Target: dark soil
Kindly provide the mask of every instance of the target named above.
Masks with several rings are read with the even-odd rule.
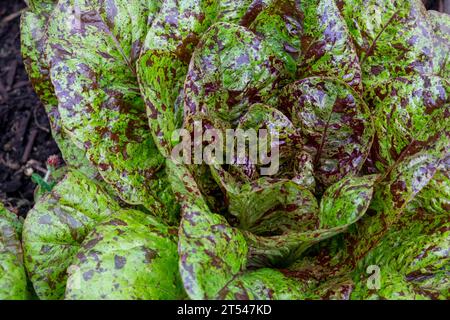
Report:
[[[33,206],[33,193],[36,186],[25,173],[31,167],[34,172],[44,175],[46,170],[46,160],[50,155],[59,154],[58,148],[51,136],[48,120],[43,107],[34,92],[24,68],[20,52],[20,34],[19,30],[20,12],[25,6],[24,1],[0,0],[0,202],[4,203],[11,210],[23,215]]]
[[[20,11],[25,8],[25,3],[20,0],[0,0],[0,201],[13,211],[23,216],[33,205],[33,194],[36,186],[28,174],[31,168],[34,172],[44,175],[46,170],[46,161],[49,156],[55,154],[60,155],[58,148],[51,136],[48,120],[43,107],[33,90],[24,68],[20,52],[20,34],[19,29]],[[444,10],[444,0],[424,0],[428,9]]]

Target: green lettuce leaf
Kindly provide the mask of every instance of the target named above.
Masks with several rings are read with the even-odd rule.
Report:
[[[315,175],[317,181],[326,187],[336,182],[347,175],[358,173],[367,158],[372,143],[374,132],[373,123],[369,109],[357,92],[344,83],[336,79],[317,77],[312,77],[297,81],[287,86],[280,97],[279,104],[293,122],[299,129],[305,145],[305,150],[312,155]]]
[[[25,263],[29,276],[37,295],[41,299],[63,299],[67,276],[66,270],[70,265],[73,258],[78,251],[83,240],[96,224],[120,210],[119,204],[103,190],[99,184],[76,171],[69,171],[65,177],[53,188],[52,192],[39,199],[33,208],[28,214],[24,224],[23,235],[23,244],[25,256]]]
[[[26,273],[23,263],[23,254],[20,239],[22,224],[16,215],[4,208],[3,204],[0,203],[0,300],[24,300],[28,298],[27,281]]]
[[[161,208],[164,213],[164,205],[159,202],[156,196],[159,185],[155,176],[163,164],[163,158],[158,152],[148,128],[144,102],[140,95],[135,64],[147,31],[147,21],[150,13],[148,7],[149,2],[144,0],[99,2],[84,0],[63,0],[55,7],[48,25],[47,55],[50,63],[51,77],[57,99],[62,125],[67,131],[76,145],[86,151],[88,158],[98,169],[103,178],[113,186],[123,200],[131,204],[143,204],[152,210]]]
[[[338,0],[337,4],[345,20],[358,55],[361,66],[364,89],[370,88],[374,83],[384,80],[417,73],[424,74],[431,74],[433,70],[433,32],[427,17],[426,10],[421,0],[397,0],[393,1],[379,0]]]
[[[70,300],[113,299],[153,300],[158,299],[184,299],[185,295],[178,268],[177,237],[177,229],[168,226],[155,217],[131,210],[123,210],[99,224],[87,235],[68,270],[69,276],[66,289],[65,298]]]

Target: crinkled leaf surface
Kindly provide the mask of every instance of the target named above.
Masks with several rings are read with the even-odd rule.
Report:
[[[130,299],[134,300],[175,299],[184,299],[185,295],[178,268],[177,237],[177,229],[168,226],[158,219],[138,211],[128,210],[123,210],[96,226],[85,238],[72,264],[69,268],[69,277],[67,283],[65,298],[78,300],[95,299]]]
[[[53,12],[48,27],[48,51],[52,81],[55,88],[62,125],[71,135],[72,140],[81,148],[86,150],[89,160],[97,166],[103,178],[114,187],[125,201],[134,204],[144,204],[150,208],[159,207],[160,203],[156,202],[155,195],[158,184],[153,177],[163,163],[163,157],[158,153],[148,128],[144,103],[140,95],[135,68],[135,64],[146,33],[150,2],[142,0],[125,1],[119,0],[103,2],[83,0],[66,0],[60,2]]]
[[[292,227],[279,234],[262,236],[253,234],[249,232],[244,233],[247,239],[249,247],[249,259],[252,265],[273,265],[286,266],[298,259],[303,252],[314,244],[343,232],[350,226],[359,220],[365,213],[372,199],[373,191],[377,175],[357,177],[348,177],[341,180],[328,188],[325,192],[321,201],[320,208],[317,213],[307,216],[306,223],[301,220],[297,230]],[[305,204],[313,209],[314,207],[309,204],[300,197],[300,201],[296,204],[300,209],[307,210],[301,205]],[[301,230],[301,223],[307,226],[306,230]],[[296,220],[292,220],[291,225]]]
[[[216,298],[230,300],[295,300],[304,299],[305,297],[304,287],[297,281],[284,276],[282,273],[275,269],[264,268],[253,271],[249,271],[238,276],[229,283],[219,294]]]
[[[374,131],[370,111],[357,92],[344,83],[335,79],[316,77],[313,77],[294,82],[285,88],[280,98],[280,106],[290,117],[294,125],[298,127],[304,140],[305,147],[314,159],[315,176],[319,182],[326,186],[330,185],[347,175],[359,172],[369,152],[373,138]]]
[[[416,73],[426,73],[431,74],[433,70],[433,54],[432,29],[427,19],[427,14],[424,6],[420,0],[338,0],[337,4],[346,22],[358,54],[362,70],[364,89],[370,88],[374,82]]]
[[[66,269],[71,263],[72,259],[78,251],[83,240],[98,222],[110,216],[120,209],[119,204],[102,190],[101,186],[77,171],[69,171],[67,175],[53,188],[52,192],[39,199],[35,206],[28,214],[24,224],[23,241],[26,267],[35,290],[40,299],[58,299],[63,297],[67,278]]]
[[[321,228],[338,226],[347,224],[358,219],[367,209],[373,196],[373,187],[379,177],[378,175],[369,175],[371,176],[353,177],[346,177],[328,188],[325,192],[320,203],[320,224]]]
[[[25,0],[25,1],[30,9],[40,15],[48,16],[51,12],[55,6],[57,4],[58,0]]]
[[[428,11],[428,19],[434,32],[433,45],[434,43],[434,61],[433,59],[434,74],[442,77],[445,79],[449,79],[450,75],[450,57],[449,53],[450,49],[450,17],[448,14],[430,10],[432,11]]]
[[[303,31],[301,37],[301,53],[298,64],[298,74],[303,77],[315,75],[334,77],[346,83],[357,91],[361,91],[361,70],[357,53],[344,20],[339,11],[334,0],[307,0],[301,2],[303,15],[302,23]]]
[[[439,168],[444,168],[443,159],[448,158],[450,136],[448,130],[448,122],[439,121],[434,121],[437,133],[423,140],[415,140],[375,186],[373,199],[368,210],[372,213],[360,220],[352,231],[345,235],[337,246],[330,246],[308,261],[304,261],[292,268],[293,274],[300,275],[302,278],[309,275],[315,279],[328,279],[350,273],[370,250],[376,247],[388,232],[401,218],[408,205],[431,180]],[[441,205],[436,199],[434,206],[446,208],[445,203]]]
[[[414,76],[412,77],[403,77],[380,83],[371,89],[370,105],[374,110],[374,122],[376,134],[372,156],[374,157],[376,167],[381,171],[393,165],[408,145],[416,139],[422,140],[438,131],[441,126],[436,126],[435,121],[443,122],[450,112],[450,83],[442,78],[434,76]]]
[[[197,44],[201,35],[212,23],[217,14],[217,2],[201,0],[184,0],[180,1],[170,0],[165,0],[160,3],[160,7],[157,13],[149,19],[149,27],[137,66],[141,90],[147,106],[147,112],[152,133],[162,154],[168,156],[171,146],[171,133],[180,123],[180,118],[183,109],[179,106],[183,95],[182,90],[192,52]]]
[[[22,300],[27,299],[27,280],[25,270],[23,263],[23,254],[20,239],[20,233],[22,228],[21,223],[16,215],[10,212],[0,203],[0,300]]]
[[[299,4],[288,0],[278,0],[274,1],[268,1],[268,6],[264,6],[263,0],[260,6],[255,6],[249,11],[257,18],[247,27],[256,34],[264,38],[272,47],[278,58],[283,61],[291,77],[295,75],[297,69],[297,65],[300,53],[301,43],[300,37],[302,33],[302,21],[304,16]]]
[[[234,180],[230,174],[220,168],[216,168],[212,170],[214,178],[219,182],[226,191],[228,206],[228,211],[238,219],[239,228],[243,230],[247,230],[255,234],[267,235],[281,234],[292,231],[305,231],[313,229],[318,226],[318,204],[316,199],[312,193],[307,189],[290,180],[263,178],[250,182],[241,184]]]
[[[351,298],[358,299],[448,299],[450,286],[448,275],[450,263],[449,251],[450,241],[449,225],[450,191],[450,183],[448,172],[438,171],[428,185],[421,190],[418,194],[406,207],[404,213],[375,248],[368,253],[358,264],[355,274],[355,288]],[[379,266],[381,273],[381,289],[375,292],[368,290],[366,285],[365,270],[370,264]]]
[[[203,114],[214,119],[232,123],[237,121],[252,103],[269,103],[271,99],[279,88],[279,82],[286,76],[282,61],[278,59],[270,45],[262,39],[244,27],[227,23],[216,23],[203,36],[193,54],[184,86],[184,111],[186,115],[192,115]]]
[[[229,135],[228,132],[222,129],[221,133],[225,138],[226,148],[229,167],[228,171],[233,175],[237,174],[239,178],[238,180],[249,181],[255,180],[261,176],[283,177],[288,176],[295,170],[292,167],[297,165],[297,159],[292,160],[302,149],[300,136],[298,130],[293,125],[291,121],[282,112],[275,108],[259,103],[250,106],[247,112],[240,117],[236,130],[233,136]],[[249,151],[236,146],[241,146],[243,137],[249,140]],[[277,156],[278,167],[271,167]],[[235,153],[230,153],[231,149]],[[265,173],[261,170],[265,169]]]
[[[276,0],[264,9],[250,26],[250,29],[259,35],[263,36],[274,49],[276,53],[285,63],[288,70],[296,75],[296,79],[317,75],[335,77],[345,82],[358,91],[362,90],[361,83],[361,71],[357,54],[345,22],[333,0],[308,0],[304,1]]]

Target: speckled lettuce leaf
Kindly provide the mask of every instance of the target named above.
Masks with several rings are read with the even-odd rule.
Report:
[[[314,230],[318,223],[318,204],[316,199],[311,191],[290,180],[282,179],[261,178],[251,182],[241,183],[237,181],[227,172],[219,168],[212,169],[213,176],[225,191],[228,205],[228,212],[238,219],[237,226],[242,230],[246,230],[257,235],[268,235],[283,234],[287,232]]]
[[[358,54],[362,71],[364,88],[370,88],[374,82],[416,73],[431,74],[433,70],[433,55],[432,30],[428,22],[426,10],[421,0],[398,0],[394,1],[380,0],[338,0],[337,4],[346,22]]]
[[[300,134],[286,115],[277,109],[260,103],[257,103],[250,106],[247,112],[240,117],[236,130],[241,130],[242,136],[234,137],[229,142],[226,131],[221,131],[224,136],[228,147],[232,141],[237,146],[244,134],[248,132],[254,132],[259,140],[250,146],[258,153],[258,159],[252,159],[249,151],[236,150],[233,158],[234,164],[229,164],[229,171],[231,175],[237,175],[241,181],[255,180],[261,176],[261,170],[264,168],[268,169],[272,164],[272,159],[278,158],[279,168],[268,174],[273,177],[286,177],[290,178],[296,169],[298,172],[303,171],[299,166],[300,159],[295,159],[302,149]],[[267,130],[264,134],[261,130]]]
[[[268,5],[272,0],[221,0],[217,1],[218,9],[217,21],[233,23],[239,24],[244,26],[248,26],[253,20],[256,16],[258,12]]]
[[[141,52],[141,56],[137,63],[137,69],[141,91],[147,107],[147,113],[151,130],[160,151],[163,155],[168,156],[171,148],[171,132],[181,124],[182,109],[183,83],[186,76],[191,55],[203,32],[211,25],[213,20],[217,15],[217,2],[206,0],[165,0],[160,3],[155,3],[152,9],[159,5],[159,10],[148,20],[148,31]]]
[[[371,155],[377,169],[382,172],[393,165],[408,145],[416,139],[423,140],[437,131],[433,120],[437,118],[444,119],[450,111],[450,83],[445,79],[434,76],[412,76],[410,77],[402,77],[379,83],[373,87],[367,95],[369,103],[374,110],[374,123],[376,134],[373,151]]]
[[[73,262],[69,268],[69,277],[67,283],[65,298],[71,300],[110,300],[114,299],[129,300],[184,299],[185,295],[178,268],[177,237],[177,229],[169,226],[155,217],[133,210],[123,210],[98,225],[86,236]]]
[[[81,148],[85,150],[89,159],[98,169],[103,178],[115,188],[122,199],[131,204],[143,204],[152,210],[161,207],[155,196],[158,185],[154,175],[163,164],[163,158],[158,152],[148,127],[143,100],[140,95],[135,66],[146,33],[150,1],[139,0],[127,1],[119,0],[104,2],[81,0],[65,0],[59,2],[52,14],[48,27],[48,39],[47,52],[50,64],[52,82],[55,88],[62,125],[70,134],[72,140]]]
[[[25,67],[35,91],[43,104],[47,113],[50,123],[52,134],[61,152],[66,164],[81,171],[90,177],[94,177],[98,176],[98,170],[90,163],[86,157],[86,153],[75,145],[64,131],[61,126],[60,114],[57,108],[58,104],[50,78],[50,72],[45,53],[47,38],[47,30],[48,14],[42,12],[34,6],[30,5],[30,9],[24,12],[21,17],[21,50]],[[48,4],[52,3],[49,0]]]
[[[0,203],[0,300],[23,300],[28,298],[27,281],[25,269],[23,263],[23,254],[20,239],[20,235],[22,227],[21,223],[16,215],[5,209],[2,203]]]
[[[302,22],[304,14],[299,4],[289,0],[277,0],[273,1],[268,1],[268,6],[262,1],[260,7],[255,7],[250,11],[257,18],[247,27],[253,32],[266,40],[273,49],[278,58],[283,61],[290,76],[294,77],[297,70],[298,59],[301,53],[301,48]]]
[[[334,0],[310,0],[298,2],[287,0],[277,0],[260,13],[249,28],[256,33],[263,35],[274,48],[279,57],[286,63],[288,69],[293,73],[297,72],[297,79],[316,75],[335,77],[347,83],[357,91],[361,91],[361,71],[358,57],[346,24],[336,5]]]
[[[359,221],[351,231],[338,238],[334,238],[323,246],[317,247],[317,253],[291,266],[291,275],[302,279],[309,278],[319,281],[325,281],[351,273],[359,262],[366,256],[368,252],[377,246],[383,238],[396,224],[402,226],[401,220],[407,207],[415,198],[420,199],[419,194],[440,168],[446,168],[444,160],[449,157],[450,135],[448,129],[448,119],[445,124],[442,119],[434,121],[437,133],[423,140],[415,140],[395,163],[384,175],[375,186],[372,201],[368,209],[369,214]],[[435,200],[433,206],[446,208],[445,203],[436,205],[440,200]]]
[[[282,61],[277,58],[269,44],[246,28],[241,26],[227,23],[216,23],[203,36],[193,54],[184,86],[184,112],[186,116],[192,116],[205,115],[210,118],[236,124],[239,117],[245,113],[250,105],[254,103],[274,103],[273,97],[279,88],[280,82],[285,76],[285,72]]]
[[[352,299],[448,299],[450,285],[448,275],[450,271],[450,259],[448,249],[450,245],[450,225],[449,221],[450,195],[450,180],[448,176],[448,171],[438,171],[428,185],[423,188],[418,194],[406,207],[404,213],[375,248],[370,251],[358,264],[354,274],[356,286],[352,294]],[[379,291],[367,290],[366,282],[365,269],[371,265],[376,265],[380,268],[381,276],[381,287]]]
[[[119,204],[102,190],[99,184],[76,171],[69,171],[67,175],[53,188],[52,192],[39,199],[33,208],[28,214],[24,224],[23,235],[23,242],[25,257],[25,265],[39,299],[58,299],[63,298],[67,276],[66,269],[71,263],[72,259],[78,251],[83,240],[98,222],[110,216],[120,209]]]
[[[305,298],[305,287],[295,280],[285,276],[279,271],[275,269],[264,268],[253,271],[248,271],[236,277],[224,288],[222,290],[216,298],[222,300],[297,300]]]
[[[58,0],[25,0],[25,1],[29,8],[37,14],[41,15],[48,16],[57,4]]]
[[[367,209],[371,201],[373,194],[373,187],[380,175],[367,175],[369,176],[355,177],[346,177],[328,188],[325,192],[320,203],[320,227],[322,228],[339,226],[347,224],[352,221],[356,221]]]
[[[409,145],[397,162],[385,175],[384,181],[377,186],[370,209],[378,213],[363,220],[358,229],[358,244],[354,246],[353,252],[356,257],[362,256],[371,245],[376,244],[389,228],[392,225],[400,218],[405,208],[408,204],[429,182],[436,172],[442,159],[450,153],[450,134],[448,130],[448,120],[440,124],[446,127],[441,127],[437,133],[425,140],[419,141],[415,141]],[[439,123],[434,122],[434,125],[439,129]]]
[[[357,91],[362,91],[361,78],[361,70],[357,53],[344,20],[338,9],[334,0],[307,0],[301,2],[303,12],[301,42],[301,53],[298,63],[298,75],[302,77],[317,75],[323,76],[334,77],[346,83]]]
[[[247,260],[247,247],[245,239],[239,230],[231,227],[223,216],[211,212],[203,198],[188,168],[181,165],[176,165],[169,160],[167,165],[170,172],[169,176],[175,193],[182,205],[182,217],[179,229],[179,236],[178,251],[180,259],[179,265],[181,277],[186,291],[191,299],[204,299],[217,297],[218,293],[240,272],[245,269]]]
[[[374,133],[373,124],[369,109],[357,92],[344,83],[336,79],[317,77],[312,77],[297,81],[287,86],[280,97],[279,105],[291,119],[294,125],[298,127],[304,140],[305,150],[309,152],[314,160],[313,162],[316,180],[326,187],[349,174],[358,173],[366,159],[370,149]]]
[[[434,70],[433,69],[434,74],[440,76],[445,79],[449,79],[450,77],[450,14],[431,10],[426,13],[428,13],[428,19],[434,32],[433,34],[434,56],[433,64]]]
[[[262,266],[278,266],[285,267],[294,262],[310,247],[315,244],[345,231],[363,217],[372,199],[374,187],[378,177],[377,175],[369,175],[371,176],[353,177],[347,177],[339,181],[327,189],[322,197],[319,210],[312,219],[310,215],[310,225],[306,224],[308,230],[296,230],[293,228],[286,230],[281,234],[267,235],[256,235],[247,231],[244,232],[249,248],[249,265]],[[299,202],[298,207],[303,203]]]

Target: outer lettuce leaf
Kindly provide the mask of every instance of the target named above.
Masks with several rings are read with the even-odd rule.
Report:
[[[85,238],[69,270],[70,275],[67,282],[65,298],[77,300],[96,299],[131,299],[135,300],[148,299],[184,299],[185,295],[178,268],[177,239],[177,229],[168,226],[154,217],[138,211],[124,210],[96,226]]]
[[[338,181],[347,175],[358,173],[366,159],[370,149],[374,132],[372,119],[368,108],[357,92],[341,81],[329,78],[313,77],[297,81],[287,86],[280,97],[279,105],[288,114],[294,125],[298,127],[304,140],[305,148],[315,160],[313,162],[316,180],[326,187]]]
[[[432,11],[428,11],[428,18],[432,28],[434,32],[433,42],[434,48],[434,59],[433,63],[434,69],[434,74],[438,75],[445,79],[450,79],[450,54],[449,56],[450,48],[450,18],[449,14],[439,12],[430,10]]]
[[[298,60],[301,52],[301,41],[303,13],[301,9],[295,1],[285,0],[269,1],[268,6],[255,6],[251,11],[252,15],[256,17],[252,23],[247,27],[252,31],[266,40],[270,45],[279,59],[283,61],[291,77],[294,77],[296,73]]]
[[[41,15],[48,16],[54,8],[58,1],[59,0],[25,0],[29,8],[37,14]]]
[[[422,189],[418,195],[406,206],[405,212],[376,247],[367,254],[358,264],[355,274],[355,288],[352,295],[352,299],[448,299],[450,285],[448,275],[450,271],[450,259],[448,249],[450,245],[449,219],[450,197],[450,182],[447,171],[438,171],[428,185]],[[378,265],[381,272],[381,288],[377,292],[366,289],[365,268],[370,265]]]
[[[53,136],[59,148],[66,163],[72,167],[76,168],[84,173],[88,176],[95,178],[99,178],[97,169],[88,162],[85,151],[75,146],[61,126],[61,121],[59,112],[57,108],[57,99],[55,95],[53,86],[50,79],[50,72],[45,51],[47,39],[47,28],[48,16],[53,8],[51,4],[56,1],[50,1],[39,3],[39,7],[35,1],[30,3],[30,9],[23,13],[21,19],[21,50],[25,67],[35,91],[42,102],[48,115]]]
[[[346,22],[358,54],[363,76],[363,84],[365,89],[369,88],[375,83],[380,81],[416,73],[431,74],[433,70],[433,44],[431,40],[433,36],[431,27],[427,19],[427,13],[421,0],[396,0],[392,1],[380,0],[338,0],[337,4]]]
[[[223,217],[210,211],[187,167],[175,164],[168,159],[168,167],[173,188],[175,193],[182,205],[182,217],[179,229],[179,241],[178,248],[180,259],[179,265],[184,287],[190,298],[195,299],[202,299],[213,298],[240,272],[246,268],[247,248],[246,242],[241,232],[237,229],[231,227]]]
[[[116,189],[124,201],[133,204],[143,204],[147,207],[165,212],[164,205],[158,202],[156,196],[159,186],[154,176],[163,164],[163,158],[158,152],[148,128],[144,103],[140,95],[137,81],[135,64],[147,31],[147,23],[151,1],[138,0],[128,1],[119,0],[104,2],[94,2],[86,0],[65,0],[59,2],[52,14],[48,27],[48,51],[52,80],[58,100],[62,125],[70,134],[73,141],[87,152],[88,158],[99,170],[102,177]]]
[[[203,0],[184,0],[180,1],[170,0],[165,0],[160,3],[153,2],[152,12],[159,6],[157,13],[148,20],[148,31],[141,52],[141,56],[137,64],[137,69],[141,91],[146,103],[150,127],[160,152],[167,157],[171,149],[171,133],[181,122],[182,106],[180,109],[180,103],[183,96],[182,89],[188,66],[192,53],[202,34],[212,23],[213,19],[217,16],[217,1]]]
[[[249,264],[259,266],[279,266],[284,267],[288,266],[294,262],[309,248],[315,244],[345,231],[352,225],[356,223],[365,213],[372,199],[374,187],[378,177],[377,175],[371,175],[360,177],[348,177],[341,180],[328,188],[322,198],[318,212],[307,216],[303,225],[308,227],[307,230],[301,230],[301,225],[297,226],[300,230],[296,230],[291,228],[278,235],[270,235],[266,236],[256,235],[249,232],[244,232],[249,248]],[[296,203],[299,208],[305,201],[299,196],[300,201]]]
[[[346,25],[336,5],[334,0],[307,0],[301,2],[303,17],[302,22],[303,32],[301,36],[301,53],[298,64],[298,74],[302,77],[317,75],[323,76],[334,77],[346,83],[357,91],[361,91],[361,71],[357,54]]]
[[[234,278],[219,294],[216,298],[223,300],[291,300],[304,299],[305,297],[304,286],[294,279],[289,279],[276,269],[265,268],[247,272]]]
[[[194,115],[195,116],[204,115],[215,121],[222,121],[237,124],[239,117],[243,115],[251,104],[259,102],[264,103],[274,102],[272,98],[279,88],[280,83],[285,75],[283,64],[276,56],[269,44],[244,27],[226,23],[217,23],[205,33],[193,54],[184,86],[184,111],[186,116]]]
[[[98,222],[110,216],[120,209],[119,204],[112,198],[104,192],[100,185],[77,171],[69,171],[67,175],[53,188],[52,192],[39,199],[32,210],[28,214],[24,224],[23,237],[23,243],[25,255],[25,264],[36,293],[40,299],[63,299],[67,276],[66,269],[70,266],[72,259],[78,251],[83,240]]]
[[[429,137],[413,141],[397,161],[384,175],[376,185],[372,201],[368,210],[371,213],[359,221],[353,230],[336,241],[327,243],[327,246],[319,247],[314,255],[292,266],[289,271],[290,276],[298,276],[303,279],[308,278],[323,281],[340,277],[353,271],[358,263],[374,248],[375,248],[394,225],[398,224],[403,228],[404,224],[398,222],[404,214],[406,208],[431,180],[439,168],[445,168],[444,159],[448,158],[450,137],[447,117],[435,117],[433,130],[427,129],[430,133]],[[404,230],[408,230],[407,225]]]
[[[27,281],[25,270],[23,263],[23,256],[22,247],[20,241],[20,235],[22,227],[21,223],[16,215],[10,212],[4,208],[3,204],[0,203],[0,300],[23,300],[28,298]]]
[[[422,140],[435,130],[430,128],[437,117],[444,117],[450,110],[450,84],[447,80],[434,76],[412,76],[393,79],[387,82],[382,82],[374,86],[371,90],[370,104],[374,111],[374,120],[376,135],[372,157],[378,170],[383,172],[389,167],[393,165],[410,143],[416,139]]]

